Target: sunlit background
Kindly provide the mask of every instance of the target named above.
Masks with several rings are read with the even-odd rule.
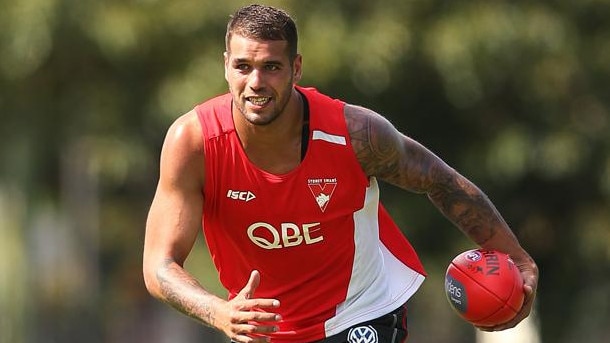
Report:
[[[401,130],[423,143],[487,192],[541,268],[539,292],[532,320],[505,334],[480,335],[454,314],[444,296],[444,269],[455,255],[474,246],[422,197],[384,185],[382,199],[419,252],[430,277],[412,300],[409,311],[410,341],[419,343],[506,342],[543,343],[606,342],[610,333],[610,0],[506,1],[374,0],[279,0],[262,2],[279,6],[293,14],[300,31],[300,51],[304,56],[304,78],[301,83],[352,103],[368,106],[387,116]],[[226,91],[222,65],[225,25],[231,12],[249,2],[233,0],[0,0],[0,343],[106,342],[123,343],[227,342],[224,338],[148,296],[140,273],[145,220],[158,176],[158,157],[166,129],[173,120],[203,100]],[[224,296],[201,236],[186,267],[214,292]]]

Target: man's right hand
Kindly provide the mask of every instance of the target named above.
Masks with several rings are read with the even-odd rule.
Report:
[[[244,288],[240,291],[236,297],[227,302],[223,309],[219,310],[215,326],[227,335],[233,342],[242,343],[270,342],[268,334],[278,331],[278,326],[274,324],[282,320],[279,314],[271,312],[265,312],[280,307],[280,302],[276,299],[258,299],[254,297],[255,290],[260,285],[260,274],[257,270],[253,270],[247,283]]]

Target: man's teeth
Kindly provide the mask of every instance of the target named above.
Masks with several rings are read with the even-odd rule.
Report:
[[[248,100],[255,105],[260,106],[264,105],[265,104],[270,101],[271,98],[269,97],[249,97]]]

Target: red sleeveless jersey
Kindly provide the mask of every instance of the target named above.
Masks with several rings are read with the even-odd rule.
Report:
[[[379,202],[377,180],[366,176],[357,160],[349,139],[344,114],[344,103],[321,94],[314,89],[297,87],[307,100],[310,112],[310,126],[308,148],[300,166],[285,174],[277,175],[263,171],[250,162],[241,145],[232,120],[230,94],[219,96],[195,107],[203,130],[205,156],[204,214],[202,220],[205,238],[221,282],[232,298],[244,287],[252,270],[260,270],[261,282],[254,295],[258,298],[277,298],[282,304],[276,311],[284,318],[279,325],[280,331],[271,335],[273,343],[314,341],[336,334],[355,324],[381,316],[401,306],[418,288],[424,279],[425,272],[414,250]]]

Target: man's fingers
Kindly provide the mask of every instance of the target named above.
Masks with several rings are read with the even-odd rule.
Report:
[[[231,338],[231,342],[242,343],[264,343],[269,342],[271,341],[269,337],[264,335],[249,334],[241,333],[239,334],[235,334],[232,336],[228,336]]]
[[[243,312],[240,322],[264,322],[268,323],[273,322],[278,322],[282,320],[282,317],[278,314],[265,312],[252,311],[248,312]]]
[[[535,292],[534,287],[528,284],[524,284],[523,291],[524,289],[525,297],[525,302],[526,304],[533,301],[533,300],[535,296]]]
[[[241,290],[235,298],[231,300],[233,310],[231,316],[231,323],[230,336],[234,342],[244,343],[269,342],[267,335],[279,331],[279,326],[274,324],[282,320],[280,314],[264,311],[279,307],[280,303],[278,299],[255,298],[255,292],[261,282],[261,278],[260,274],[257,270],[253,270],[246,284]]]
[[[249,308],[261,308],[259,309],[268,308],[277,308],[281,305],[280,304],[279,300],[275,299],[251,299],[243,302],[247,304]]]
[[[260,274],[258,270],[253,270],[251,273],[250,277],[246,286],[249,290],[251,296],[253,296],[254,292],[258,287],[260,283]]]
[[[253,270],[251,273],[248,281],[244,288],[238,293],[246,299],[248,299],[253,298],[254,294],[255,291],[258,287],[260,283],[260,274],[257,270]]]
[[[280,329],[274,325],[264,325],[245,323],[243,324],[237,324],[233,326],[233,330],[232,341],[237,342],[247,342],[251,343],[258,342],[270,342],[269,338],[266,335],[270,333],[276,332]]]
[[[236,324],[234,327],[234,331],[236,334],[249,335],[256,335],[272,333],[278,331],[278,327],[274,325],[257,325],[245,323],[243,324]]]
[[[259,323],[270,323],[282,321],[282,316],[272,311],[271,312],[265,311],[279,307],[279,301],[275,299],[250,299],[248,300],[242,300],[235,304],[236,308],[231,316],[231,323],[238,324],[248,323],[252,324]]]
[[[276,299],[265,299],[258,298],[254,299],[232,299],[233,304],[233,308],[237,311],[253,311],[271,309],[271,310],[280,307],[280,302]]]
[[[238,308],[242,310],[249,310],[257,308],[261,309],[266,308],[274,308],[279,307],[280,303],[277,299],[264,299],[266,298],[257,299],[253,296],[256,290],[260,284],[261,278],[260,274],[258,270],[253,270],[251,273],[248,281],[242,290],[241,290],[236,298],[242,298],[247,300],[233,299],[239,302]]]

